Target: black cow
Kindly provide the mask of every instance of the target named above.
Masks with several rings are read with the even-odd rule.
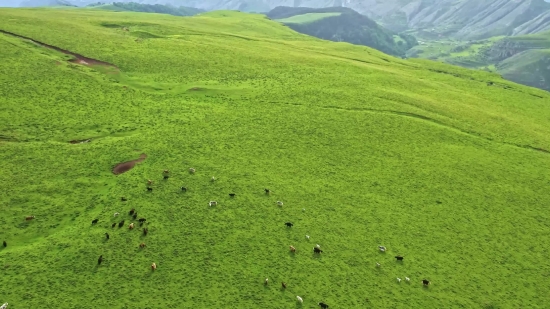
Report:
[[[323,252],[324,251],[316,247],[313,248],[314,253],[318,253],[319,254]]]
[[[117,223],[116,222],[112,224],[112,228],[114,228],[115,227]]]
[[[287,286],[285,282],[282,282],[282,288],[286,289]]]
[[[324,309],[328,308],[330,307],[326,304],[322,302],[318,303],[319,306]]]
[[[124,226],[125,221],[123,219],[121,222],[119,222],[118,226],[120,229],[123,225]]]
[[[270,190],[266,188],[265,190],[264,188],[264,190],[266,194],[270,194],[271,190]]]
[[[127,198],[125,197],[121,197],[121,201],[127,201]]]
[[[97,223],[99,219],[95,219],[92,221],[92,225],[96,224]]]
[[[100,265],[102,263],[103,259],[102,255],[100,255],[100,257],[98,259],[98,265]]]
[[[236,194],[235,193],[231,193],[228,195],[232,198],[235,197]]]
[[[6,247],[7,247],[7,242],[5,241],[3,241],[3,246]]]
[[[133,215],[135,211],[135,209],[133,208],[129,211],[129,215]]]
[[[144,222],[148,219],[144,218],[141,218],[137,221],[142,222]]]
[[[149,191],[153,191],[153,188],[151,187],[147,187],[148,192]]]
[[[107,233],[105,233],[106,239],[109,240],[110,238],[109,234]]]
[[[133,217],[134,221],[137,217],[137,212],[135,212],[132,217]]]
[[[285,225],[288,227],[292,227],[293,225],[294,224],[290,222],[286,222]]]
[[[181,189],[182,192],[186,192],[187,190],[187,188],[182,186]]]
[[[143,235],[145,235],[146,236],[148,232],[148,229],[147,228],[143,228]]]
[[[404,257],[402,256],[395,256],[396,260],[399,261],[403,261]]]
[[[430,285],[430,281],[429,281],[425,279],[423,279],[422,282],[424,286],[426,286]]]

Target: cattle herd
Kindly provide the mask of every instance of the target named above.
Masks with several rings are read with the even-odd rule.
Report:
[[[136,220],[138,215],[136,210],[133,207],[127,214],[134,220]],[[148,179],[146,188],[148,192],[153,191],[153,181]],[[320,254],[323,252],[318,244],[313,249],[313,254]],[[162,172],[164,181],[168,179],[170,174],[169,170],[165,170]],[[137,220],[141,228],[146,222],[146,218],[141,218]],[[395,256],[396,262],[404,262],[404,257],[399,255]],[[424,278],[421,282],[426,287],[430,285],[430,281]],[[324,309],[329,307],[325,302],[319,302],[318,305]],[[120,229],[122,227],[126,224],[124,219],[117,223]],[[285,222],[286,228],[291,228],[295,225],[291,222]],[[130,230],[134,229],[136,223],[132,222],[127,226]],[[145,237],[148,233],[148,228],[143,226],[142,231]],[[102,254],[98,259],[98,266],[101,265],[104,259]],[[154,271],[157,269],[157,265],[154,261],[151,265],[151,270]],[[296,253],[296,248],[290,244],[289,248],[292,253]],[[387,248],[384,246],[379,246],[378,249],[382,252],[386,252]],[[265,188],[264,191],[266,195],[270,195],[273,192],[269,189]],[[35,219],[35,216],[27,216],[24,220],[29,221]],[[92,225],[96,225],[99,221],[99,217],[91,221]],[[218,202],[214,201],[210,201],[208,206],[216,206]],[[303,303],[303,298],[297,295],[296,298],[299,303]],[[146,247],[145,243],[141,242],[138,247],[142,249]],[[6,309],[9,303],[4,303],[0,308],[1,309]],[[281,284],[282,289],[286,289],[287,285],[284,281]],[[188,169],[191,174],[193,174],[197,171],[193,168]],[[266,278],[263,285],[268,285],[270,279]],[[278,200],[276,205],[283,206],[283,202]],[[127,197],[122,197],[120,201],[127,202]],[[110,226],[114,229],[117,225],[116,221]],[[182,192],[186,192],[188,188],[184,187],[181,187]],[[105,233],[106,240],[110,239],[109,233]],[[229,196],[234,199],[235,193],[230,193]],[[3,246],[7,248],[7,242],[3,240]],[[117,212],[114,215],[115,218],[121,214]],[[381,267],[381,263],[376,263],[376,267]],[[410,278],[405,277],[406,282],[410,282]],[[212,177],[210,181],[215,181],[216,177]],[[401,278],[397,278],[397,282],[401,283]],[[310,236],[306,234],[306,239],[309,240]]]

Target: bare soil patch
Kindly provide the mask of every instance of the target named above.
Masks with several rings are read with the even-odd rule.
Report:
[[[147,154],[142,154],[141,153],[140,158],[134,160],[121,163],[117,164],[113,169],[113,174],[118,175],[128,171],[132,169],[138,163],[143,161],[147,158]]]

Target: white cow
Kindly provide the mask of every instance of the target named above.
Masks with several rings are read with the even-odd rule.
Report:
[[[277,201],[278,206],[283,206],[283,202],[281,201]]]
[[[217,204],[217,202],[215,201],[210,201],[209,204],[209,206],[216,206]]]
[[[8,307],[8,303],[4,303],[1,307],[0,305],[0,309],[7,309]]]
[[[297,300],[301,303],[303,303],[303,299],[299,296],[296,296]]]

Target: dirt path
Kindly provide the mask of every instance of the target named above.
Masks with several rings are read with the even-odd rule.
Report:
[[[141,154],[139,159],[134,160],[125,162],[117,164],[113,169],[113,174],[118,175],[128,171],[132,169],[138,163],[143,161],[147,158],[147,154]]]
[[[44,47],[55,50],[62,53],[75,57],[76,58],[69,61],[71,62],[89,66],[98,65],[107,66],[115,68],[119,70],[115,65],[102,61],[86,57],[82,55],[75,53],[41,42],[35,40],[31,38],[20,35],[7,31],[0,29],[0,33],[2,33],[23,39],[25,39]]]

